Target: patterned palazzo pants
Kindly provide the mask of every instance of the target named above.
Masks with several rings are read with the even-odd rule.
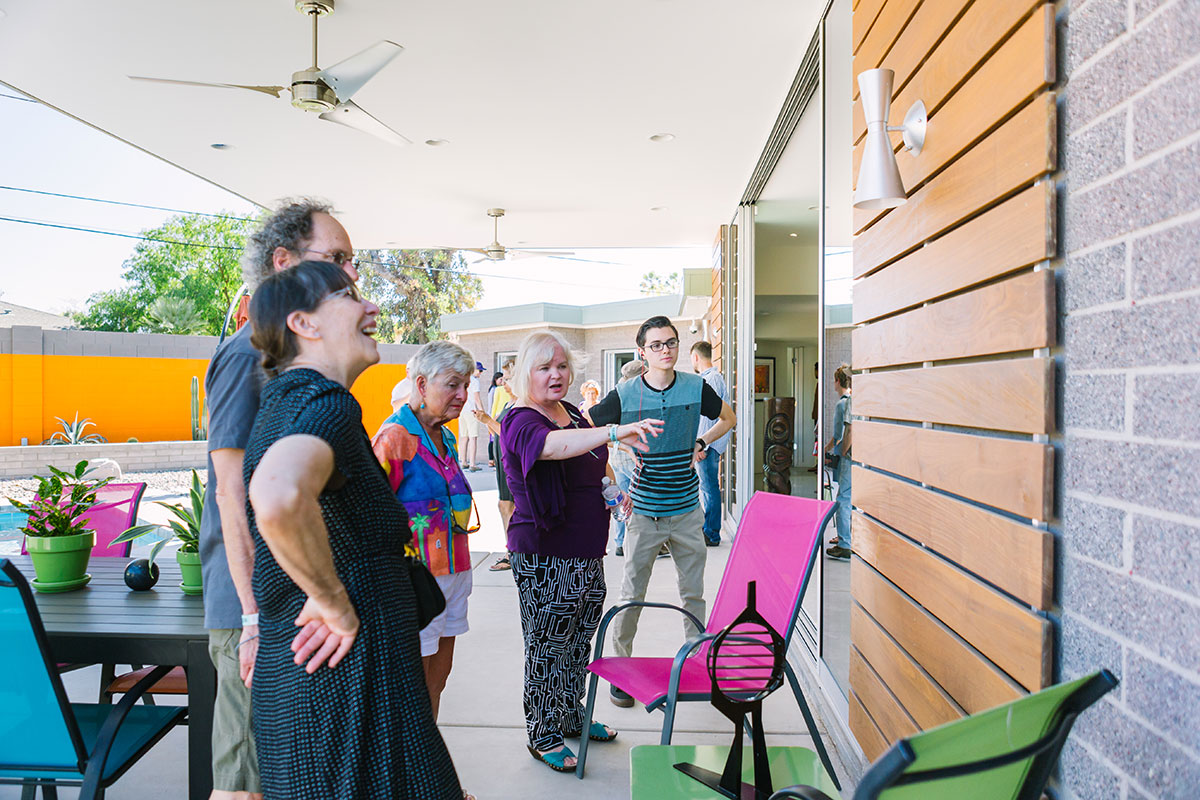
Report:
[[[586,665],[590,662],[592,640],[602,615],[606,591],[602,558],[566,558],[514,552],[511,556],[512,573],[518,589],[525,653],[523,702],[530,746],[543,751],[553,749],[563,744],[564,735],[578,735],[583,725],[582,699],[585,687]]]

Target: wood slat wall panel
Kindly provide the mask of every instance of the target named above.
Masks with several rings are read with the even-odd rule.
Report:
[[[855,6],[852,21],[852,34],[853,50],[857,53],[863,40],[871,29],[884,5],[887,0],[861,0]]]
[[[854,423],[854,458],[864,463],[1030,519],[1047,520],[1052,516],[1053,476],[1053,447],[1046,443],[949,432],[912,426],[859,421]],[[892,525],[906,531],[904,525]]]
[[[1020,686],[937,619],[907,597],[894,585],[861,559],[853,557],[851,565],[851,587],[855,601],[897,641],[966,712],[973,713],[1019,698],[1026,693]]]
[[[939,234],[1007,194],[1053,170],[1056,162],[1056,111],[1053,93],[1044,93],[1025,106],[1013,117],[910,197],[909,201],[878,221],[855,240],[853,274],[856,279],[868,274],[927,239]]]
[[[851,689],[857,696],[888,742],[893,742],[900,738],[910,736],[918,732],[920,728],[862,656],[858,650],[852,646],[850,651],[849,668],[849,681]]]
[[[856,51],[854,63],[856,68],[859,63],[875,66],[879,65],[920,5],[922,0],[887,0],[875,22]],[[853,98],[857,98],[859,93],[857,82],[858,69],[855,69],[852,91]]]
[[[852,357],[854,370],[860,369],[989,355],[1054,346],[1056,327],[1053,274],[1045,270],[1023,274],[856,329],[852,332]]]
[[[857,603],[851,609],[851,632],[854,645],[888,687],[920,728],[927,729],[965,716],[963,709],[942,689],[929,676]]]
[[[907,83],[897,80],[894,84],[893,113],[898,121],[915,100],[922,99],[930,113],[937,111],[945,100],[987,57],[1008,36],[1033,8],[1046,0],[975,0],[968,8]],[[865,136],[865,123],[860,104],[855,102],[852,137],[856,144]],[[886,59],[877,66],[892,67],[891,63]]]
[[[853,73],[855,80],[862,71],[882,66],[894,70],[893,94],[900,90],[937,43],[950,29],[953,23],[969,3],[962,0],[925,0],[912,17],[890,50],[883,64],[877,62],[867,63],[864,52],[854,56]],[[860,104],[856,104],[854,120],[855,142],[859,141],[865,133],[865,125]]]
[[[1052,602],[1053,535],[1047,531],[1035,528],[932,491],[870,470],[853,467],[854,505],[870,515],[1032,606],[1048,610]],[[860,433],[855,431],[856,457]]]
[[[1022,433],[1049,433],[1053,428],[1053,360],[1044,358],[1030,358],[871,373],[854,376],[853,413],[861,416],[992,429]]]
[[[853,289],[853,322],[860,323],[939,297],[1052,257],[1055,251],[1055,199],[1053,182],[1043,181],[933,241],[900,260],[856,283]],[[963,258],[963,252],[970,252],[971,258]]]
[[[856,695],[851,691],[849,695],[849,709],[848,720],[851,731],[863,749],[864,754],[869,761],[873,761],[887,749],[889,744]]]
[[[1048,4],[1042,6],[1021,25],[996,53],[930,117],[930,130],[937,132],[927,138],[926,144],[918,158],[901,152],[897,160],[902,181],[910,193],[968,148],[975,141],[1038,92],[1054,83],[1054,7]],[[882,211],[857,211],[854,229],[859,232],[871,221],[881,215]],[[855,147],[854,176],[861,159],[863,142]]]
[[[852,535],[855,553],[1028,689],[1037,690],[1049,685],[1052,671],[1050,623],[922,548],[903,539],[857,511],[853,516]]]

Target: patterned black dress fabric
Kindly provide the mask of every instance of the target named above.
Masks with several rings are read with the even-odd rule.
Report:
[[[298,630],[293,623],[307,598],[273,558],[258,532],[252,508],[247,510],[256,548],[253,587],[260,611],[260,641],[251,696],[264,794],[268,800],[349,799],[461,800],[463,795],[451,760],[433,719],[420,658],[413,589],[401,562],[404,542],[410,536],[407,520],[372,453],[358,403],[345,388],[309,369],[294,369],[275,378],[264,388],[261,405],[246,451],[244,472],[247,482],[267,449],[277,440],[293,434],[313,435],[327,442],[335,454],[335,473],[319,498],[336,569],[360,618],[360,633],[345,659],[333,670],[324,665],[311,676],[294,663],[290,645]]]

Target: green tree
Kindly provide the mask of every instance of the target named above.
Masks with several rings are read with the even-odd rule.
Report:
[[[226,313],[241,283],[240,258],[246,235],[255,221],[228,216],[218,217],[198,214],[173,216],[160,227],[140,233],[146,239],[138,243],[133,253],[123,264],[126,287],[92,294],[86,310],[71,315],[82,329],[133,332],[165,331],[165,327],[146,314],[157,299],[163,297],[190,301],[196,313],[195,333],[219,334]]]
[[[401,343],[422,344],[441,337],[440,315],[470,310],[480,299],[483,292],[482,281],[470,272],[461,254],[457,251],[423,250],[371,250],[359,251],[360,290],[381,308],[377,332],[380,340]]]
[[[681,290],[680,274],[676,273],[660,275],[652,271],[644,274],[641,280],[640,287],[641,293],[647,295],[657,295],[678,294]]]

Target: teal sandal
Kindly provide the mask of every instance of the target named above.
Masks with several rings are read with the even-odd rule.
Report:
[[[539,760],[547,765],[552,769],[559,772],[575,772],[576,766],[566,766],[564,761],[568,758],[576,758],[576,754],[564,745],[561,750],[545,753],[541,752],[533,746],[526,745],[528,750],[535,760]]]
[[[614,740],[619,735],[617,731],[609,728],[601,723],[593,721],[589,729],[589,734],[588,738],[593,741],[602,742],[606,742]],[[582,732],[576,730],[575,732],[563,734],[567,738],[578,738]]]

